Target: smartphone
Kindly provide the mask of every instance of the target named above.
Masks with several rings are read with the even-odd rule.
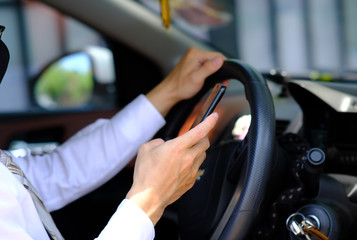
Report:
[[[205,102],[203,106],[197,116],[191,127],[192,128],[199,124],[200,122],[204,121],[206,117],[207,117],[212,113],[224,94],[226,90],[226,86],[225,85],[221,83],[217,83],[213,88],[211,92]]]

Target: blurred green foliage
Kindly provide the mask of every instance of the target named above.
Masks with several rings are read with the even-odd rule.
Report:
[[[35,86],[35,94],[37,101],[42,107],[54,109],[59,108],[67,108],[80,107],[88,103],[92,95],[94,84],[93,74],[90,68],[86,69],[86,71],[79,71],[77,70],[64,68],[60,60],[53,64],[43,72]]]

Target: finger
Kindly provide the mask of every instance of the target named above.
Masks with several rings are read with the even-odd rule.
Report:
[[[206,158],[206,152],[203,152],[197,159],[194,164],[193,166],[196,171],[198,171],[200,167]]]
[[[211,130],[216,124],[218,119],[218,114],[219,113],[215,112],[211,114],[205,119],[205,120],[193,128],[189,131],[182,135],[177,138],[183,146],[187,147],[191,147],[196,144],[200,141],[205,137],[206,137]]]
[[[203,61],[201,67],[198,68],[194,73],[195,76],[194,77],[198,79],[204,79],[206,78],[215,72],[223,65],[224,61],[224,57],[219,55],[218,55],[214,57],[206,60],[207,61]]]
[[[198,169],[201,165],[204,160],[205,160],[206,156],[206,150],[210,147],[210,143],[208,139],[208,137],[207,137],[203,139],[197,144],[195,145],[191,148],[191,152],[192,150],[195,157],[196,156],[194,161],[193,163],[193,167]]]
[[[203,63],[204,61],[212,59],[216,57],[222,57],[223,59],[227,58],[221,53],[216,51],[211,51],[203,50],[199,48],[194,47],[190,47],[186,52],[184,58],[188,58],[195,61],[198,59],[201,59]]]
[[[223,84],[228,88],[230,84],[230,80],[225,80],[221,83]]]
[[[192,154],[197,155],[199,155],[206,151],[210,146],[210,143],[208,137],[206,136],[197,143],[190,148],[192,153]]]

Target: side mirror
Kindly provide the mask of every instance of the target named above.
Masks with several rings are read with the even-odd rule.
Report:
[[[109,49],[98,47],[90,47],[82,51],[69,54],[59,58],[49,64],[34,81],[33,96],[36,103],[41,107],[50,110],[60,110],[86,107],[92,104],[95,105],[94,101],[98,100],[100,97],[96,91],[96,87],[102,91],[103,87],[97,87],[112,85],[115,80],[113,56]],[[100,93],[105,97],[106,93]]]

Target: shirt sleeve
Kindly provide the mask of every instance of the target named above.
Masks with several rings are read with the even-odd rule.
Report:
[[[66,142],[56,149],[53,153],[42,156],[30,156],[27,158],[14,159],[25,173],[27,177],[32,183],[42,198],[44,203],[49,211],[56,210],[92,191],[100,186],[117,174],[120,170],[124,168],[135,155],[142,144],[150,140],[154,135],[165,123],[164,118],[144,95],[140,95],[111,119],[101,119],[80,131]]]
[[[102,231],[96,240],[114,240],[118,239],[139,240],[152,240],[155,236],[155,232],[154,227],[151,221],[141,208],[131,201],[126,199],[120,204],[117,210],[111,218],[106,226]]]

